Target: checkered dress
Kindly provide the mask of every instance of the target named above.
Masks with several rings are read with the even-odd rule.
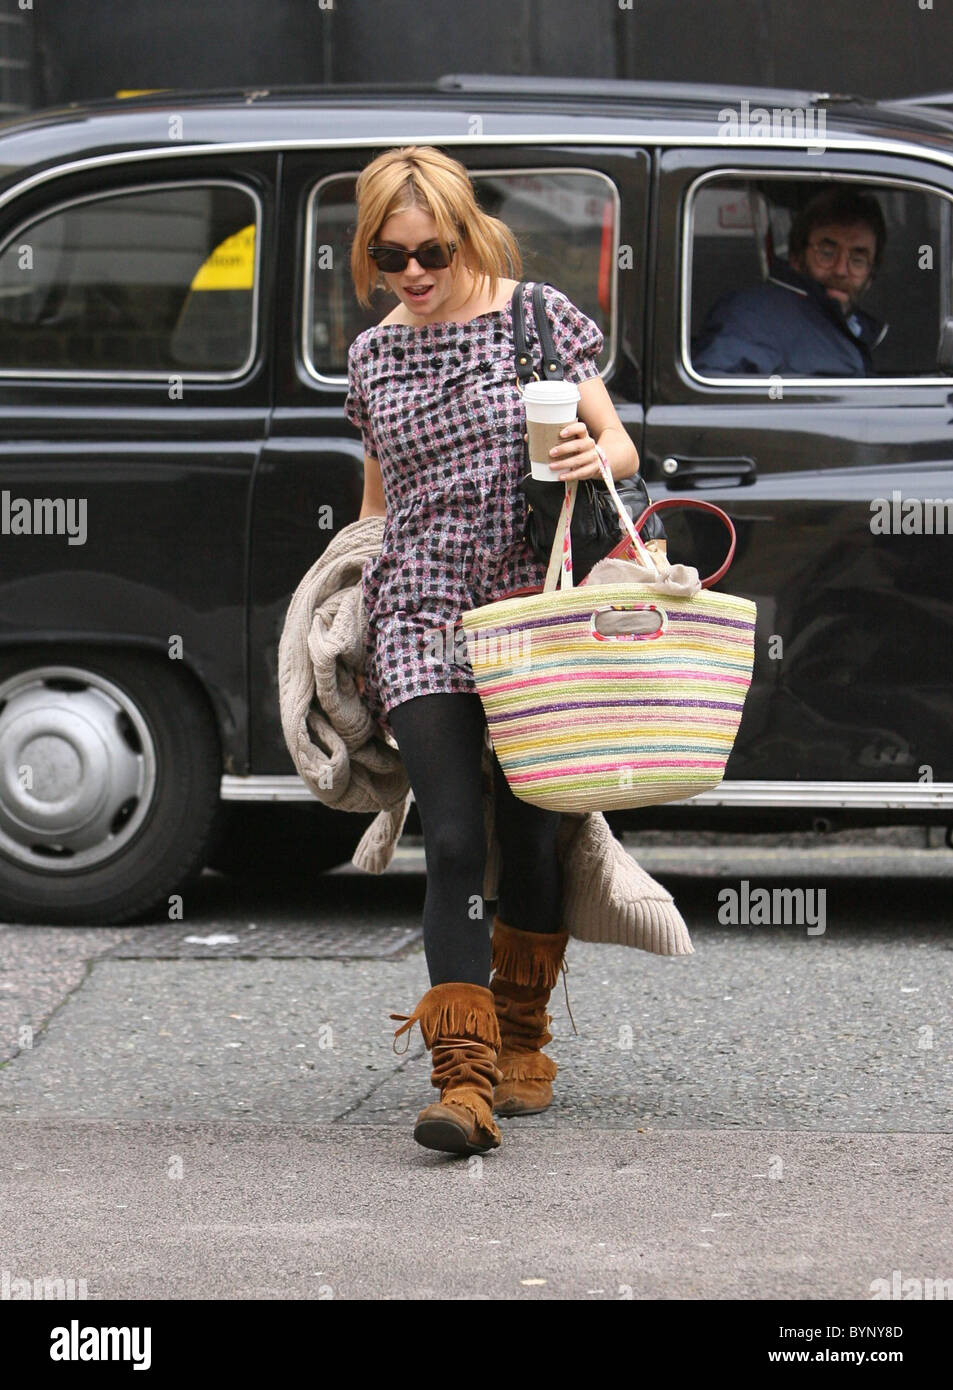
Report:
[[[494,600],[513,588],[542,584],[546,570],[523,537],[527,503],[516,485],[525,470],[523,451],[524,411],[515,378],[511,308],[507,307],[460,324],[376,325],[357,336],[349,350],[346,416],[361,431],[366,452],[380,461],[386,508],[382,553],[363,567],[362,585],[367,631],[364,696],[380,726],[390,731],[386,712],[403,702],[425,694],[474,692],[476,688],[458,618],[462,611]],[[544,294],[556,349],[568,380],[578,383],[599,374],[597,359],[603,343],[601,330],[560,292],[546,286]],[[527,341],[538,365],[540,358],[528,285],[523,294]]]

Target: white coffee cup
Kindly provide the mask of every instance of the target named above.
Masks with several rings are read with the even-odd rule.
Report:
[[[577,406],[581,395],[576,385],[564,380],[535,380],[527,383],[523,389],[532,477],[540,481],[562,482],[559,472],[552,469],[549,462],[549,449],[567,441],[559,438],[559,431],[577,418]]]

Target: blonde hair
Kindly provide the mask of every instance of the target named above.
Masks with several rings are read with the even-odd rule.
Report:
[[[504,222],[485,213],[477,204],[473,186],[464,165],[431,146],[413,145],[386,151],[365,167],[356,181],[357,223],[351,249],[351,271],[358,301],[365,307],[370,306],[370,295],[378,283],[378,269],[366,250],[392,215],[415,208],[429,213],[437,226],[437,237],[446,250],[449,242],[457,242],[457,254],[481,285],[489,280],[489,295],[494,299],[500,279],[510,272],[519,279],[523,267],[517,240]]]

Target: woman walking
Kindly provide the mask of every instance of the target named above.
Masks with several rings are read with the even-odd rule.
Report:
[[[558,975],[569,933],[560,930],[561,886],[555,839],[560,817],[515,798],[493,754],[495,824],[503,860],[492,941],[484,919],[482,893],[487,848],[480,771],[487,724],[457,626],[461,611],[492,601],[512,589],[542,583],[546,571],[523,537],[527,505],[517,486],[524,469],[524,413],[515,378],[511,299],[522,264],[512,231],[479,208],[465,167],[432,147],[412,146],[387,151],[367,166],[357,181],[357,222],[350,263],[358,301],[367,307],[379,276],[399,301],[381,322],[357,336],[350,348],[347,418],[363,432],[364,494],[360,516],[385,517],[382,551],[362,572],[367,641],[363,696],[382,727],[394,735],[409,778],[423,829],[427,877],[423,932],[430,987],[394,1037],[418,1023],[433,1059],[432,1081],[441,1099],[420,1112],[413,1135],[425,1147],[456,1153],[484,1152],[502,1142],[493,1115],[536,1113],[549,1105],[557,1065],[540,1050],[550,1039],[546,1006]],[[562,293],[547,287],[544,292],[557,353],[581,393],[577,421],[565,428],[550,461],[568,480],[599,477],[599,449],[616,479],[636,472],[639,459],[597,372],[603,334]]]

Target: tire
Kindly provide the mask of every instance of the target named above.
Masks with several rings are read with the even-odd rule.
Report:
[[[167,659],[124,651],[56,644],[0,651],[0,920],[14,923],[68,925],[124,924],[150,914],[168,915],[168,897],[192,887],[203,869],[219,818],[222,753],[216,722],[204,693]]]

